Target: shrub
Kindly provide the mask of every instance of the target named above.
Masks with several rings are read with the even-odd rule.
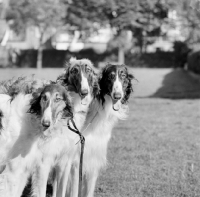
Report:
[[[188,54],[191,50],[187,45],[185,42],[179,41],[175,41],[174,44],[173,49],[174,47],[174,67],[179,67],[184,68],[184,67],[187,62],[187,56]]]
[[[140,67],[157,68],[168,68],[173,67],[174,63],[173,56],[173,52],[165,52],[159,51],[161,52],[151,53],[136,54],[130,53],[130,52],[126,54],[126,56],[125,63],[130,66],[133,67]]]
[[[191,52],[188,56],[188,60],[187,58],[188,64],[188,70],[189,70],[197,74],[200,74],[200,51],[195,51],[197,52]]]
[[[82,50],[78,52],[73,52],[62,50],[56,50],[52,49],[50,50],[44,50],[43,53],[43,67],[54,67],[56,68],[63,67],[65,61],[70,59],[70,57],[75,57],[79,59],[83,58],[87,58],[91,60],[94,64],[96,67],[100,61],[101,62],[112,60],[113,58],[112,59],[113,53],[115,57],[114,59],[117,59],[116,51],[114,51],[106,52],[102,54],[98,54],[92,49],[88,49]],[[36,66],[37,51],[35,50],[22,50],[18,56],[17,63],[18,63],[17,66],[20,67],[30,67],[35,68]]]
[[[44,50],[43,53],[43,67],[57,68],[61,67],[60,68],[64,66],[65,61],[70,59],[70,57],[75,57],[79,59],[83,58],[87,58],[91,60],[96,68],[100,62],[117,62],[118,56],[118,52],[117,50],[107,51],[104,53],[100,54],[96,53],[93,49],[85,49],[78,52],[72,52],[63,50],[56,50],[52,49],[50,50]],[[128,51],[125,55],[125,64],[132,67],[138,67],[161,68],[166,68],[173,67],[174,63],[173,54],[173,52],[160,52],[152,53],[138,54],[134,54]],[[35,68],[36,66],[37,51],[35,50],[22,50],[18,56],[17,62],[17,66],[20,67],[30,67]]]

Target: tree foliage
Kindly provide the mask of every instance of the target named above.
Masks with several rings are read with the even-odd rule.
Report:
[[[39,34],[38,58],[38,67],[42,67],[42,45],[44,41],[44,35],[56,28],[57,28],[62,25],[62,20],[64,17],[66,13],[66,7],[62,1],[54,0],[16,0],[10,0],[9,10],[7,12],[7,20],[12,21],[10,22],[12,30],[13,28],[18,34],[21,30],[25,30],[28,26],[33,26],[38,28]]]
[[[167,17],[168,7],[163,1],[159,0],[97,0],[72,0],[69,4],[68,15],[67,13],[66,22],[71,24],[82,30],[87,29],[95,29],[95,25],[98,23],[100,26],[108,24],[116,30],[116,36],[113,42],[119,42],[120,44],[123,39],[124,32],[122,33],[120,32],[129,30],[132,31],[136,41],[136,45],[143,46],[144,42],[144,38],[156,36],[160,34],[160,30],[161,24],[166,17]]]
[[[45,32],[48,28],[57,27],[62,24],[62,19],[65,15],[65,7],[63,7],[61,3],[55,0],[41,0],[43,1],[37,0],[10,0],[10,4],[9,9],[7,13],[7,20],[12,20],[12,27],[16,32],[20,32],[20,30],[25,28],[28,26],[34,26],[38,27],[40,32]]]
[[[154,41],[150,37],[158,36],[161,32],[160,29],[161,25],[167,17],[168,7],[167,0],[94,0],[24,0],[10,0],[10,8],[8,12],[7,19],[12,21],[12,28],[18,32],[28,26],[36,26],[40,30],[41,40],[42,43],[43,34],[50,29],[61,26],[64,18],[65,24],[72,26],[85,33],[86,36],[104,26],[109,26],[115,31],[115,37],[113,40],[114,46],[125,49],[128,43],[127,40],[128,31],[132,31],[134,45],[139,46],[142,51],[145,46]]]
[[[178,12],[178,14],[180,18],[182,26],[182,30],[185,32],[186,37],[186,41],[188,44],[192,44],[199,43],[200,41],[200,1],[196,0],[186,1],[188,0],[180,0],[174,5],[176,6],[175,8]]]
[[[133,32],[133,35],[135,39],[135,44],[139,46],[140,46],[141,50],[144,45],[149,43],[149,41],[145,43],[146,38],[149,37],[157,36],[161,33],[160,28],[162,23],[167,16],[167,10],[168,12],[167,6],[158,0],[141,0],[137,1],[125,0],[127,1],[112,0],[115,4],[111,10],[110,8],[110,19],[111,25],[117,28],[118,32],[119,33],[125,29]]]

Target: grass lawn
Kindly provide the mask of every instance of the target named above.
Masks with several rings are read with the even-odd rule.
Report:
[[[113,131],[113,135],[109,145],[108,154],[108,163],[107,168],[102,171],[96,186],[95,197],[124,197],[128,196],[133,197],[196,197],[200,196],[200,80],[192,77],[186,72],[181,70],[161,69],[134,69],[132,71],[139,82],[134,81],[134,93],[129,103],[130,109],[130,117],[125,121],[120,121]],[[62,72],[62,69],[45,69],[40,72],[32,69],[10,70],[0,69],[0,80],[6,79],[15,76],[30,75],[28,74],[35,73],[37,77],[51,79],[55,79],[58,74]]]
[[[150,197],[167,197],[178,196],[183,197],[196,196],[200,196],[200,115],[199,100],[179,100],[157,99],[136,99],[132,98],[130,102],[130,115],[128,121],[121,121],[115,129],[114,129],[108,152],[108,165],[106,169],[99,178],[96,190],[96,196],[113,197],[130,196],[141,197],[145,196]]]

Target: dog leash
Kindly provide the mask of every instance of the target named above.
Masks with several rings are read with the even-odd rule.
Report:
[[[74,118],[69,118],[71,119],[68,119],[67,125],[70,130],[78,134],[80,138],[81,146],[80,162],[79,169],[79,182],[78,197],[81,197],[82,195],[82,183],[83,175],[82,177],[83,165],[83,155],[84,151],[85,139],[83,135],[81,133],[77,128],[73,119]],[[70,126],[70,120],[72,124],[74,128],[74,129]]]

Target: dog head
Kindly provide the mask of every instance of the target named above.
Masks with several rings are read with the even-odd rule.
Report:
[[[80,95],[81,99],[83,99],[89,95],[93,95],[93,97],[96,97],[98,95],[99,91],[98,79],[97,75],[94,70],[94,68],[90,60],[86,59],[82,59],[78,60],[74,58],[71,58],[68,65],[67,66],[64,75],[61,75],[57,80],[62,82],[63,84],[67,86],[69,91],[72,91]]]
[[[56,84],[51,84],[46,86],[41,90],[40,89],[38,93],[33,94],[33,99],[31,100],[29,112],[41,116],[41,124],[46,128],[50,127],[53,124],[60,118],[73,117],[72,108],[70,97],[67,91],[63,86]]]
[[[117,102],[121,102],[123,104],[127,103],[128,100],[132,91],[133,91],[132,86],[131,80],[134,78],[133,75],[129,74],[128,71],[127,67],[124,65],[120,65],[108,64],[103,68],[102,73],[102,75],[99,82],[101,91],[100,94],[100,98],[102,101],[103,102],[105,101],[104,96],[106,95],[110,96],[113,104],[113,108],[114,110],[114,106]]]

